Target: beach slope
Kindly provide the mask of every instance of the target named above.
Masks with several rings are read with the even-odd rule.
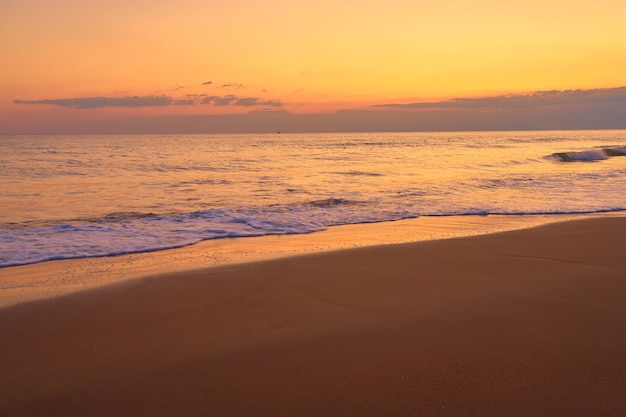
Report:
[[[624,416],[626,401],[626,218],[612,217],[558,223],[525,230],[457,239],[361,248],[154,276],[56,298],[0,309],[0,416],[458,416]]]

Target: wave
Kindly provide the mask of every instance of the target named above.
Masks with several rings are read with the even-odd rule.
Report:
[[[343,175],[350,176],[368,176],[379,177],[383,176],[383,174],[372,172],[359,171],[353,170],[354,171],[336,172],[330,172],[333,174]]]
[[[207,240],[226,238],[238,238],[269,235],[304,234],[324,230],[330,226],[384,222],[421,217],[511,215],[567,215],[605,213],[626,211],[626,207],[601,208],[585,210],[563,210],[511,211],[488,209],[461,209],[457,211],[425,212],[413,212],[406,210],[377,210],[371,206],[356,212],[348,208],[356,202],[335,198],[331,198],[288,207],[253,210],[211,210],[171,215],[155,215],[151,213],[114,213],[104,216],[98,221],[87,219],[26,226],[18,227],[6,227],[0,224],[0,244],[3,248],[0,258],[0,268],[55,260],[102,257],[141,253],[183,247]]]
[[[481,210],[453,213],[429,214],[422,215],[418,217],[452,217],[456,216],[460,217],[467,216],[487,216],[491,215],[498,216],[545,216],[580,215],[588,215],[613,213],[626,212],[626,207],[618,207],[614,208],[581,210],[568,210],[524,211],[501,211],[495,210],[491,211],[487,210]]]
[[[590,162],[604,160],[608,159],[609,157],[622,156],[626,156],[626,146],[617,146],[613,147],[608,147],[581,151],[561,152],[551,154],[550,157],[562,162]]]
[[[339,198],[327,198],[329,199],[316,200],[305,203],[305,205],[320,208],[331,208],[336,206],[357,205],[366,203]]]

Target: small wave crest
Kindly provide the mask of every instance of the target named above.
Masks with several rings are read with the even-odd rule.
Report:
[[[379,177],[384,175],[379,173],[374,172],[370,172],[351,170],[353,171],[338,172],[334,172],[334,173],[339,175],[354,176],[366,176]]]
[[[327,198],[329,199],[316,200],[308,202],[307,205],[312,207],[323,208],[329,208],[339,206],[352,205],[359,204],[358,202],[340,198]]]
[[[551,154],[550,157],[560,162],[590,162],[604,160],[608,159],[609,157],[622,156],[626,156],[626,146],[616,146],[614,147],[610,147],[586,150],[582,151],[560,152]]]
[[[120,222],[129,221],[137,219],[154,218],[159,216],[153,213],[129,212],[116,212],[114,213],[110,213],[101,217],[92,219],[88,219],[88,221],[93,222],[104,222],[108,223],[115,222]]]

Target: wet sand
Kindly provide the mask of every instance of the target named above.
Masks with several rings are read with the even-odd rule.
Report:
[[[464,238],[356,248],[180,272],[168,272],[66,295],[0,309],[0,416],[492,416],[622,416],[626,407],[626,262],[626,217],[610,217],[558,223],[530,229]]]
[[[209,240],[185,247],[160,251],[107,257],[83,258],[53,261],[0,269],[0,308],[24,302],[55,297],[131,279],[163,273],[188,271],[217,266],[285,257],[307,253],[386,244],[403,243],[478,235],[527,228],[551,222],[581,218],[581,215],[537,216],[514,215],[510,216],[491,215],[487,216],[461,216],[427,217],[380,223],[335,226],[323,231],[310,234],[293,234],[240,238],[226,238]]]

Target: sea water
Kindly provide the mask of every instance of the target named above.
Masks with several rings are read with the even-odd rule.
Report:
[[[55,259],[107,256],[180,247],[209,239],[317,232],[336,225],[391,221],[422,216],[551,215],[626,211],[626,131],[566,131],[435,133],[246,134],[228,135],[0,136],[0,268]]]

